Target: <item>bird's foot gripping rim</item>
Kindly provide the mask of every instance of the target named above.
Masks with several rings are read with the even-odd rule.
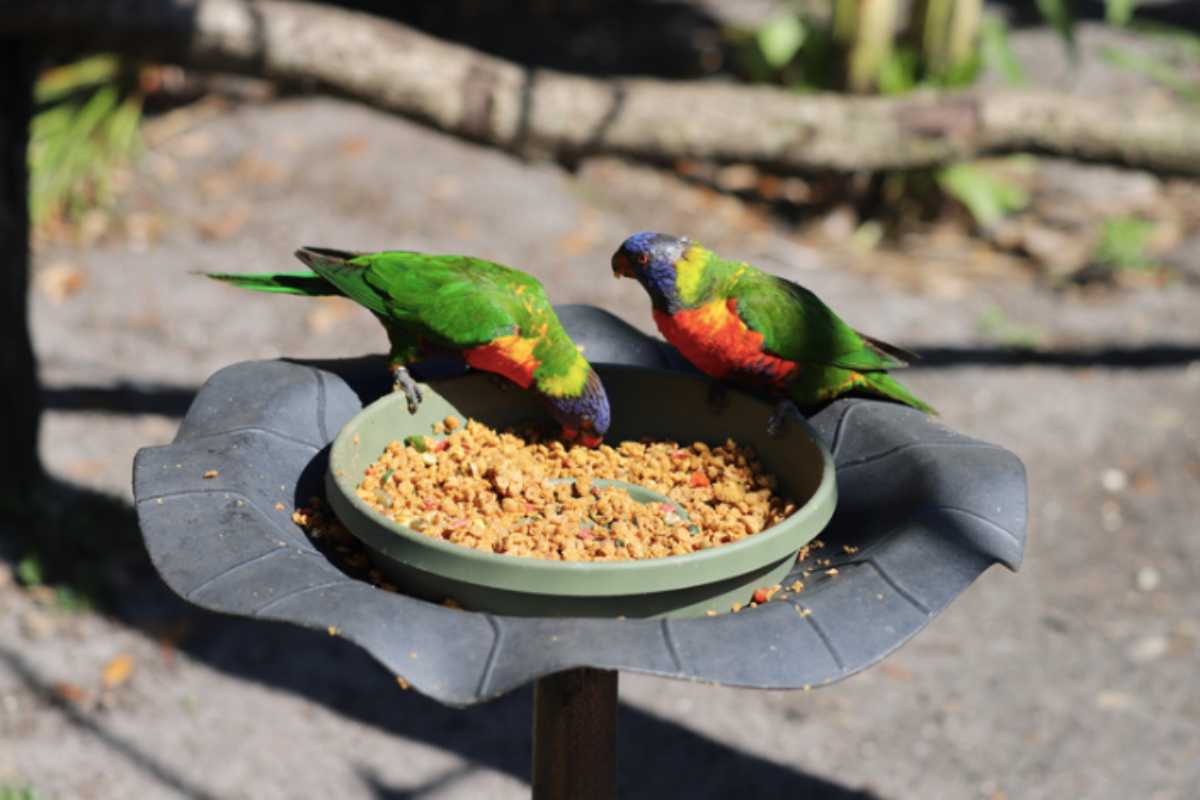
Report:
[[[403,393],[407,401],[408,410],[410,414],[415,414],[423,398],[420,389],[404,365],[393,365],[391,369],[393,376],[393,391]]]

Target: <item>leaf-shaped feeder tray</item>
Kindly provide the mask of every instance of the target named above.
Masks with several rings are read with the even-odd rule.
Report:
[[[1026,487],[1024,468],[1013,453],[949,430],[914,410],[883,402],[853,399],[835,401],[808,420],[835,460],[839,508],[821,537],[828,564],[797,565],[794,578],[805,581],[804,591],[734,614],[688,619],[594,619],[502,616],[452,609],[356,581],[337,570],[290,519],[292,507],[321,492],[328,447],[343,425],[389,388],[382,357],[315,363],[266,361],[235,364],[216,373],[200,391],[171,445],[141,449],[134,464],[134,489],[139,521],[150,555],[167,584],[187,600],[212,610],[336,631],[360,645],[415,689],[450,705],[468,705],[492,698],[547,674],[585,666],[760,688],[797,688],[831,683],[872,665],[917,633],[994,562],[1018,567],[1025,543]],[[674,350],[596,308],[575,306],[559,308],[560,319],[593,361],[688,370]]]

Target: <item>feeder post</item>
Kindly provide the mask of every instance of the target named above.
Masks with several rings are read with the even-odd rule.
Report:
[[[616,726],[618,691],[618,672],[587,668],[576,668],[537,679],[534,691],[532,781],[532,800],[614,800],[616,796]]]
[[[0,490],[0,509],[11,511],[28,507],[30,495],[42,474],[37,451],[38,426],[41,407],[35,364],[28,323],[29,250],[28,160],[29,127],[33,112],[34,54],[33,40],[0,36],[0,371],[5,385],[0,394],[0,469],[9,484]]]

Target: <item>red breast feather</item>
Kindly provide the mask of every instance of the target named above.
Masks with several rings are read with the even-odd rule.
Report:
[[[500,337],[490,343],[464,351],[464,360],[473,368],[501,375],[522,388],[528,388],[533,380],[533,374],[539,363],[533,355],[536,339],[526,339],[515,334],[508,336]]]
[[[763,335],[748,328],[737,313],[737,300],[718,300],[693,309],[685,309],[672,314],[655,310],[653,316],[660,331],[669,343],[675,346],[685,358],[704,373],[718,379],[737,378],[779,387],[789,380],[797,368],[797,363],[763,352]]]

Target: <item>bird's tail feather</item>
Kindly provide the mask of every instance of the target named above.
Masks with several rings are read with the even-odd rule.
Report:
[[[908,405],[926,413],[935,415],[939,413],[932,407],[920,400],[901,384],[885,372],[862,373],[866,381],[866,388],[870,391],[892,400]]]
[[[294,252],[297,258],[339,290],[343,294],[378,315],[387,316],[390,312],[379,291],[369,281],[370,265],[367,254],[320,247],[303,247]]]
[[[333,264],[342,264],[362,254],[357,252],[321,247],[306,246],[298,249],[295,254],[298,259],[306,265],[315,270],[314,264],[328,265]]]
[[[906,366],[913,361],[919,360],[919,356],[912,352],[900,347],[856,331],[859,337],[865,341],[869,346],[882,354],[894,359],[895,363],[890,364],[888,368],[894,368]]]
[[[256,291],[310,296],[338,295],[342,293],[332,284],[314,272],[276,272],[272,273],[203,273],[207,277],[239,287]]]

